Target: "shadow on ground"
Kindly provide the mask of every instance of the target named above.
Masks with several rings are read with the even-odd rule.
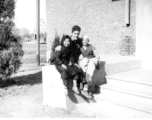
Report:
[[[87,91],[84,92],[84,90],[81,95],[78,95],[72,90],[73,86],[73,82],[72,79],[69,83],[68,97],[66,97],[67,101],[67,111],[70,111],[74,109],[76,104],[85,103],[96,102],[96,101],[93,96],[91,97],[92,96],[89,97],[85,95],[87,94],[83,94]]]
[[[87,94],[86,96],[87,92],[88,91],[83,90],[81,95],[78,95],[74,93],[72,89],[73,85],[73,81],[71,80],[69,83],[69,88],[67,100],[68,108],[67,106],[68,111],[72,110],[73,107],[74,109],[75,104],[78,104],[86,102],[87,103],[93,103],[91,102],[95,103],[97,102],[94,98],[94,96],[90,97],[89,98]],[[105,76],[107,75],[105,70],[105,66],[106,62],[104,61],[100,61],[100,62],[97,67],[95,71],[94,72],[93,78],[93,82],[91,87],[89,91],[94,94],[99,94],[100,92],[100,86],[108,83],[107,82],[107,81]]]
[[[31,74],[20,76],[15,77],[8,79],[10,80],[6,80],[0,81],[0,88],[9,87],[15,85],[19,85],[17,86],[24,85],[33,85],[42,83],[42,72],[41,71],[33,74]]]

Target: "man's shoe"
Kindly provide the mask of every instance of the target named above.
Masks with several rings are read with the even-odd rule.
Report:
[[[88,98],[92,98],[92,96],[89,92],[85,92],[84,95],[84,96]]]
[[[81,94],[80,88],[76,87],[73,87],[73,91],[77,94]]]
[[[84,86],[83,90],[88,91],[88,84],[84,84]]]
[[[84,84],[82,83],[80,83],[80,90],[83,90],[84,86]]]

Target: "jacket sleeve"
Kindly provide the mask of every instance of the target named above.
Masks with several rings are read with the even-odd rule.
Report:
[[[73,63],[74,63],[74,56],[72,52],[71,51],[70,58],[70,62]]]
[[[55,51],[55,55],[56,61],[55,63],[59,65],[63,64],[62,63],[61,56],[61,51]]]
[[[60,45],[56,47],[55,50],[56,51],[61,51],[61,45]]]
[[[91,47],[94,57],[95,57],[97,53],[95,46],[91,45],[92,49]]]

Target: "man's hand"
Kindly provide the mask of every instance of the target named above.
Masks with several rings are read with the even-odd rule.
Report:
[[[62,65],[61,64],[62,68],[66,70],[67,68],[67,66],[63,64]]]
[[[60,45],[56,47],[55,50],[56,51],[61,51],[61,45]]]
[[[73,65],[71,61],[70,60],[69,66]]]
[[[79,60],[82,60],[83,59],[83,55],[82,54],[79,56]]]
[[[79,65],[75,63],[74,65],[78,67],[79,68],[81,67]]]
[[[99,62],[100,60],[100,55],[97,54],[96,57]]]

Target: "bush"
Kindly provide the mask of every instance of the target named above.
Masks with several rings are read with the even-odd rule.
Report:
[[[22,45],[21,38],[13,33],[14,23],[12,20],[14,16],[15,0],[0,0],[0,80],[5,79],[7,80],[10,76],[18,70],[21,65],[21,59],[23,55]]]
[[[51,51],[50,58],[54,57],[55,48],[59,45],[60,45],[60,38],[56,30],[55,35],[54,39],[51,41]],[[49,61],[50,63],[50,60]]]
[[[1,79],[7,79],[13,74],[11,73],[16,73],[19,68],[21,65],[21,59],[23,55],[23,53],[22,46],[19,41],[20,41],[20,38],[19,37],[15,37],[15,35],[13,39],[12,37],[12,40],[9,45],[9,48],[8,49],[4,49],[1,51],[0,52],[0,69]]]

